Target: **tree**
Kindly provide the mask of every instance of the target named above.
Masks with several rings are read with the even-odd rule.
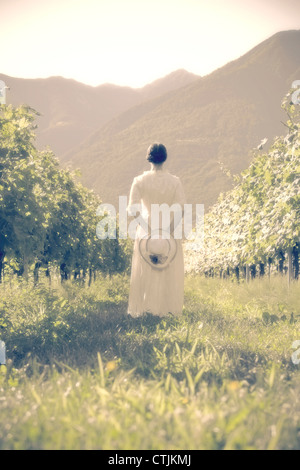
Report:
[[[18,254],[18,258],[22,260],[24,274],[27,276],[29,264],[41,247],[44,233],[44,215],[35,194],[35,189],[40,177],[37,166],[36,151],[33,143],[35,126],[33,122],[36,114],[31,108],[23,106],[17,108],[2,105],[0,120],[0,250],[2,254],[0,262],[0,274],[2,270],[2,264],[6,254]]]
[[[59,161],[50,150],[38,151],[34,145],[34,120],[37,113],[32,108],[24,106],[18,108],[2,105],[1,108],[0,123],[0,280],[5,257],[19,274],[23,274],[27,280],[29,267],[33,266],[34,278],[37,283],[40,266],[45,266],[49,273],[49,265],[59,267],[62,279],[69,278],[72,272],[75,278],[82,272],[84,276],[88,270],[91,279],[92,272],[99,270],[110,274],[123,271],[128,266],[128,252],[126,243],[119,240],[99,240],[96,236],[97,215],[96,211],[101,202],[99,197],[76,180],[76,173],[60,168]]]

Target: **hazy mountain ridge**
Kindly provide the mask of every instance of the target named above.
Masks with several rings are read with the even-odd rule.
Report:
[[[154,141],[161,141],[167,146],[169,157],[167,165],[170,171],[181,177],[186,190],[188,202],[205,203],[206,211],[220,193],[230,188],[232,181],[222,170],[219,161],[234,174],[249,166],[251,148],[257,146],[262,138],[267,137],[270,143],[275,135],[284,134],[286,130],[280,121],[284,121],[286,116],[280,108],[281,100],[290,87],[293,80],[300,79],[300,31],[284,31],[276,34],[255,47],[239,58],[203,77],[198,77],[185,71],[179,70],[140,89],[134,89],[107,84],[93,87],[59,77],[37,80],[11,79],[0,75],[11,89],[8,95],[8,101],[18,105],[21,99],[40,111],[43,104],[44,116],[40,118],[39,146],[47,142],[59,157],[63,165],[81,169],[83,183],[101,195],[103,201],[117,204],[118,196],[128,194],[133,176],[149,167],[144,157],[148,146]]]
[[[49,145],[58,157],[77,145],[99,128],[124,111],[138,104],[161,95],[175,88],[181,87],[199,77],[184,70],[178,70],[141,88],[134,88],[118,86],[113,84],[105,84],[94,87],[80,83],[72,79],[67,79],[60,77],[51,77],[44,79],[26,79],[10,77],[6,75],[0,74],[0,78],[11,88],[7,93],[7,103],[12,103],[13,105],[28,104],[43,115],[38,118],[37,145],[42,148]]]
[[[83,182],[97,191],[105,202],[117,203],[118,195],[128,194],[132,178],[138,173],[148,168],[144,155],[149,144],[154,141],[161,141],[167,146],[169,155],[168,168],[182,178],[189,202],[205,203],[206,208],[215,201],[219,193],[228,189],[233,182],[220,169],[219,160],[233,173],[238,173],[249,165],[251,149],[257,146],[262,138],[267,137],[270,142],[275,135],[284,134],[285,130],[280,121],[285,120],[285,116],[281,108],[281,100],[290,88],[292,81],[299,78],[298,73],[300,65],[300,31],[289,31],[276,34],[260,44],[241,57],[182,88],[170,92],[156,99],[127,110],[93,134],[75,150],[63,157],[63,161],[74,167],[79,167],[82,172]]]

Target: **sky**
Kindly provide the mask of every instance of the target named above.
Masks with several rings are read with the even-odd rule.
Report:
[[[19,78],[44,78],[52,76],[64,76],[92,86],[108,83],[136,88],[141,87],[176,70],[181,69],[203,76],[239,57],[278,31],[300,28],[300,0],[0,0],[0,73]]]

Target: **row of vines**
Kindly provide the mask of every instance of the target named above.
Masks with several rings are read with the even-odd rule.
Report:
[[[53,271],[60,273],[61,279],[75,278],[88,279],[89,284],[99,270],[106,273],[121,272],[128,266],[128,248],[124,240],[99,240],[96,236],[97,215],[96,210],[101,202],[99,197],[94,192],[87,189],[77,181],[76,173],[60,167],[58,160],[50,150],[38,151],[35,144],[35,120],[38,113],[28,106],[14,107],[10,105],[1,105],[0,110],[0,283],[6,273],[11,274],[15,273],[27,279],[31,276],[37,283],[41,268],[50,279]]]
[[[300,107],[291,101],[291,92],[283,98],[282,107],[287,112],[287,122],[283,123],[287,135],[275,138],[268,151],[256,149],[250,166],[239,175],[234,175],[234,187],[225,194],[221,194],[217,202],[205,216],[203,240],[197,239],[186,244],[187,269],[203,273],[210,276],[225,276],[235,274],[238,279],[241,275],[249,278],[274,272],[288,272],[290,278],[299,278],[300,224]]]

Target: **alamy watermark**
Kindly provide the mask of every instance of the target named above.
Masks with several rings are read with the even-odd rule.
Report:
[[[128,207],[126,196],[119,196],[119,205],[118,212],[113,204],[100,204],[97,209],[96,215],[102,217],[96,227],[96,236],[100,239],[116,239],[118,230],[118,239],[125,239],[130,238],[135,240],[138,226],[143,234],[156,238],[158,231],[161,231],[161,238],[170,238],[171,234],[176,239],[197,240],[200,244],[204,234],[204,204],[184,204],[183,207],[177,203],[172,204],[171,206],[165,203],[161,204],[151,204],[150,214],[141,203],[133,204]],[[194,222],[194,231],[193,228],[193,220]]]

